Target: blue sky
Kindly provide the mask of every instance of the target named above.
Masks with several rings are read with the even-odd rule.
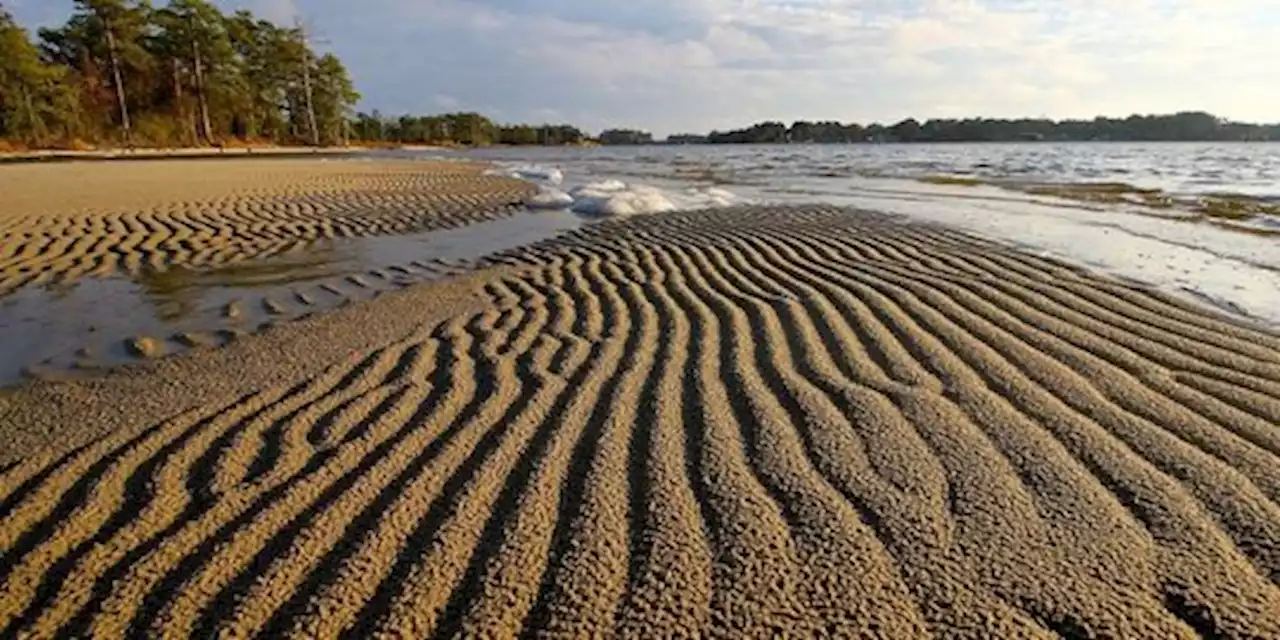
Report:
[[[269,18],[288,22],[300,14],[347,64],[365,99],[361,107],[391,114],[476,109],[503,121],[567,121],[595,131],[608,126],[643,127],[658,134],[735,127],[762,120],[824,119],[891,122],[906,117],[1018,116],[1081,117],[1202,109],[1239,120],[1280,121],[1280,85],[1273,69],[1280,56],[1280,0],[219,0],[222,8],[250,8]],[[61,22],[71,7],[71,0],[0,0],[27,26]]]

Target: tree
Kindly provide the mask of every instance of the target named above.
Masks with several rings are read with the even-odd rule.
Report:
[[[355,89],[345,67],[337,57],[330,53],[326,53],[318,59],[314,66],[313,112],[316,124],[316,143],[335,144],[346,144],[348,137],[347,126],[354,113],[354,106],[361,96]]]
[[[64,124],[73,117],[75,106],[72,95],[64,83],[64,73],[61,68],[44,63],[40,58],[38,49],[30,41],[27,31],[19,26],[0,5],[0,137],[14,137],[39,146],[44,144],[54,126]]]
[[[77,10],[86,14],[89,19],[96,22],[99,29],[105,38],[106,56],[119,109],[121,126],[126,144],[131,144],[132,127],[124,79],[124,67],[131,62],[137,67],[141,67],[144,56],[139,46],[141,32],[146,20],[145,9],[125,0],[74,0]]]
[[[908,118],[894,125],[889,129],[895,139],[901,142],[914,142],[920,137],[921,127],[918,121],[912,118]]]
[[[257,19],[251,12],[241,11],[223,21],[233,48],[243,86],[239,103],[235,105],[232,129],[239,135],[250,138],[267,137],[278,140],[287,136],[289,120],[284,116],[291,79],[295,76],[291,63],[283,57],[296,53],[285,30],[269,22]]]
[[[295,27],[291,35],[296,39],[297,50],[302,55],[298,63],[302,71],[303,89],[303,102],[312,146],[320,146],[320,139],[319,126],[314,103],[314,88],[312,75],[313,71],[314,57],[311,52],[309,38],[305,28],[300,19],[295,21]]]
[[[653,138],[651,134],[644,131],[621,129],[610,129],[601,133],[599,137],[601,144],[608,145],[631,145],[652,144]]]
[[[180,69],[185,66],[196,101],[198,120],[197,132],[207,143],[214,143],[217,137],[214,128],[210,105],[216,94],[219,103],[225,105],[235,101],[227,94],[235,92],[239,74],[235,67],[234,52],[221,12],[204,0],[172,0],[168,6],[157,11],[154,22],[160,28],[155,40],[161,45],[157,48],[171,59],[175,100],[181,100],[184,77]]]
[[[133,124],[130,105],[146,106],[151,100],[150,78],[153,58],[142,45],[150,14],[150,6],[131,0],[75,0],[73,16],[62,29],[43,29],[40,34],[48,60],[78,71],[82,99],[105,120],[110,120],[106,113],[114,110],[114,120],[126,143],[131,143]]]
[[[37,49],[7,13],[0,25],[0,83],[0,135],[42,144],[50,135],[99,141],[122,138],[127,144],[217,144],[227,136],[286,143],[338,143],[346,139],[357,93],[345,67],[336,56],[313,53],[302,28],[283,28],[243,11],[224,16],[209,0],[167,0],[157,9],[147,0],[75,0],[73,12],[65,24],[41,31]],[[488,135],[483,125],[476,135]]]

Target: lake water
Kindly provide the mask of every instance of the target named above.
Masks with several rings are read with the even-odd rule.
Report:
[[[1280,143],[1025,143],[1021,144],[749,145],[485,149],[465,155],[502,163],[511,173],[543,184],[546,206],[565,206],[589,215],[622,215],[739,203],[828,203],[872,209],[945,224],[1156,287],[1273,325],[1280,321]]]
[[[1267,208],[1280,205],[1280,144],[1035,144],[695,146],[491,149],[468,152],[381,152],[338,161],[368,161],[382,157],[451,157],[494,161],[507,173],[542,185],[536,211],[456,230],[325,242],[273,259],[206,271],[171,270],[132,277],[85,278],[65,283],[25,287],[0,299],[0,386],[17,381],[24,368],[42,375],[86,374],[135,359],[125,341],[136,336],[149,336],[160,354],[183,350],[193,342],[219,344],[267,323],[285,321],[443,275],[485,255],[534,242],[577,227],[592,218],[751,203],[825,203],[865,208],[951,226],[1163,289],[1262,323],[1280,326],[1280,219]],[[1247,195],[1245,215],[1206,216],[1201,201],[1224,194]],[[1061,188],[1101,183],[1132,185],[1135,191],[1111,185],[1101,192]]]

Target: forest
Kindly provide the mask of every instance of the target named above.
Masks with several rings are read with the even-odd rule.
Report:
[[[0,5],[0,141],[28,147],[150,146],[163,147],[221,145],[238,141],[244,143],[333,145],[347,142],[353,107],[360,97],[341,61],[331,53],[318,53],[311,47],[304,27],[277,25],[242,10],[226,16],[206,0],[169,0],[163,7],[135,0],[75,0],[73,13],[62,27],[40,29],[34,38]]]
[[[1280,125],[1261,125],[1233,122],[1202,112],[1181,112],[1167,115],[1133,115],[1126,118],[1099,117],[1089,120],[1012,119],[971,118],[965,119],[932,119],[922,123],[911,117],[892,125],[797,121],[789,127],[781,122],[763,122],[744,129],[706,134],[680,134],[668,137],[667,142],[679,144],[700,143],[722,144],[763,143],[946,142],[1087,141],[1259,141],[1280,140]]]
[[[501,125],[482,115],[470,112],[427,116],[404,116],[388,118],[375,111],[370,114],[360,113],[355,116],[352,128],[354,138],[368,144],[397,145],[449,145],[484,146],[497,144],[527,146],[540,145],[549,146],[577,145],[589,142],[590,136],[576,127],[566,124],[518,125]]]

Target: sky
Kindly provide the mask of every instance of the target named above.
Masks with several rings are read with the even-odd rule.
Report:
[[[1201,110],[1244,122],[1280,122],[1280,81],[1274,61],[1280,60],[1280,0],[217,0],[223,9],[248,8],[270,19],[291,23],[297,15],[312,25],[322,45],[344,60],[364,98],[359,108],[391,115],[474,109],[502,122],[568,122],[592,131],[614,126],[646,129],[660,135],[742,127],[762,120],[827,120],[892,123],[907,117],[1086,117]],[[71,0],[0,0],[20,21],[30,27],[61,23],[70,11]]]

